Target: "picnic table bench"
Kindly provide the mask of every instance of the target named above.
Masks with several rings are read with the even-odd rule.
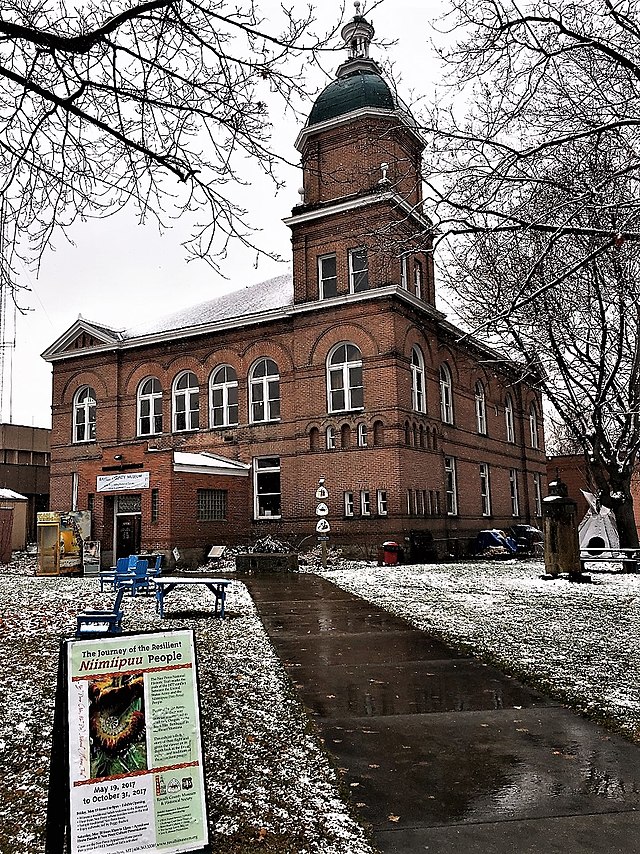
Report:
[[[636,570],[638,561],[640,558],[640,550],[633,548],[615,548],[598,546],[597,548],[580,548],[580,559],[581,569],[584,571],[586,563],[621,563],[625,572],[633,572]]]
[[[80,637],[86,634],[118,634],[122,631],[121,624],[123,613],[121,608],[123,596],[125,592],[125,588],[120,588],[117,593],[111,610],[89,610],[79,613],[76,618],[76,637]]]
[[[222,619],[225,611],[226,589],[231,582],[226,579],[215,578],[207,576],[176,576],[164,575],[155,578],[156,609],[162,619],[164,615],[164,598],[176,588],[188,585],[202,585],[208,588],[215,596],[214,614]]]

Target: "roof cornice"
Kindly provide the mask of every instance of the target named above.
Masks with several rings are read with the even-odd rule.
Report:
[[[349,212],[368,206],[385,202],[396,205],[408,216],[414,219],[422,228],[431,231],[433,227],[428,218],[418,211],[416,206],[409,204],[405,198],[399,194],[391,191],[373,193],[344,201],[338,201],[334,203],[285,218],[282,220],[287,226],[291,227],[315,221],[326,217]]]
[[[298,151],[302,152],[304,146],[309,139],[319,133],[342,126],[366,117],[383,118],[395,118],[405,131],[411,134],[422,147],[426,146],[427,142],[415,125],[415,121],[407,111],[397,108],[393,110],[380,107],[365,106],[350,112],[309,126],[305,125],[299,133],[294,144]]]

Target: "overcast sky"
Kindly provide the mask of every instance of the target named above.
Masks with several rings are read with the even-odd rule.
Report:
[[[6,351],[5,392],[1,418],[12,423],[50,427],[51,369],[38,355],[73,323],[79,315],[120,329],[186,307],[288,271],[287,264],[261,259],[256,267],[255,253],[236,247],[222,265],[223,276],[214,272],[205,262],[186,262],[182,242],[188,235],[180,224],[160,235],[155,225],[139,226],[133,213],[125,211],[108,219],[79,224],[72,231],[74,246],[58,234],[54,239],[56,249],[46,253],[38,277],[24,269],[21,281],[32,289],[21,301],[32,310],[17,319],[15,351]],[[369,16],[376,29],[376,38],[398,41],[384,53],[374,46],[371,56],[394,61],[396,77],[401,77],[400,95],[411,104],[421,97],[431,101],[439,70],[431,45],[432,21],[442,15],[447,0],[387,0]],[[256,238],[260,244],[278,252],[288,262],[290,255],[290,231],[281,221],[299,201],[300,174],[296,169],[282,170],[287,185],[275,196],[273,187],[263,180],[242,192],[242,202],[250,211],[252,224],[263,231]],[[274,145],[295,163],[299,159],[293,145],[300,125],[273,114]],[[339,3],[320,3],[327,24],[333,9],[338,17]],[[279,6],[279,0],[262,0],[261,7],[265,12]],[[323,86],[320,73],[314,85]],[[342,56],[336,56],[332,65],[337,66]],[[12,360],[11,382],[7,370]],[[347,15],[351,17],[353,6],[350,2]]]

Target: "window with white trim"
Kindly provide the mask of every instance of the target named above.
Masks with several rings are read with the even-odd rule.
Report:
[[[402,255],[400,259],[400,284],[403,289],[408,290],[408,255]]]
[[[454,417],[453,412],[452,378],[450,370],[447,364],[442,364],[439,371],[440,391],[441,419],[444,423],[453,424]]]
[[[96,438],[96,421],[97,403],[95,390],[91,387],[87,386],[83,386],[76,393],[74,397],[73,410],[73,443],[93,442]]]
[[[281,473],[279,457],[254,458],[254,514],[256,519],[281,518]]]
[[[335,254],[326,254],[318,257],[318,272],[319,294],[320,299],[326,299],[337,296],[337,263]]]
[[[329,426],[326,430],[326,445],[327,449],[332,450],[336,448],[336,432],[335,427]]]
[[[213,489],[197,489],[197,521],[225,521],[227,518],[227,490]]]
[[[516,469],[510,469],[509,472],[510,492],[511,504],[511,515],[515,517],[519,516],[519,500],[518,477],[518,473]]]
[[[387,490],[377,489],[377,516],[384,516],[388,515]]]
[[[78,511],[79,480],[79,476],[78,472],[72,472],[71,477],[72,481],[71,488],[71,511]]]
[[[415,296],[422,300],[423,284],[423,269],[422,264],[419,260],[415,260],[414,265],[414,278]]]
[[[491,516],[491,502],[490,481],[489,466],[485,463],[479,463],[480,485],[481,504],[482,516]]]
[[[531,448],[536,449],[540,448],[539,439],[539,433],[537,409],[534,403],[531,403],[529,410],[529,417]]]
[[[366,447],[368,443],[367,432],[367,425],[364,423],[359,423],[357,427],[357,443],[359,447]]]
[[[217,367],[212,373],[210,379],[210,420],[209,424],[211,428],[237,425],[239,417],[238,402],[238,381],[236,371],[232,366],[227,364]]]
[[[536,517],[542,517],[542,490],[541,475],[538,471],[533,473],[534,493],[534,512]]]
[[[371,516],[371,505],[370,494],[369,490],[360,490],[360,512],[362,516]]]
[[[250,373],[249,385],[250,393],[250,423],[260,423],[278,420],[280,416],[280,380],[278,367],[274,361],[268,358],[264,358],[255,363]]]
[[[150,516],[150,520],[153,524],[159,520],[160,500],[159,489],[155,488],[151,490],[151,501]]]
[[[506,436],[507,443],[515,443],[514,415],[513,404],[511,396],[507,393],[505,400],[505,414]]]
[[[368,290],[369,286],[368,269],[368,257],[366,248],[358,248],[349,251],[349,270],[350,292],[356,293]]]
[[[328,408],[330,412],[346,411],[363,408],[363,369],[361,351],[352,343],[341,343],[330,351],[327,362]]]
[[[155,377],[148,377],[141,382],[138,388],[137,400],[138,424],[138,435],[141,436],[161,434],[163,429],[162,408],[162,389],[159,380]]]
[[[447,515],[457,515],[458,511],[457,480],[456,473],[456,462],[454,457],[444,457],[445,479],[446,505]]]
[[[186,371],[178,375],[174,382],[173,393],[173,432],[179,432],[197,430],[199,426],[199,386],[197,376],[192,372]]]
[[[344,493],[344,513],[345,517],[354,517],[354,493],[348,491]]]
[[[477,432],[482,435],[487,435],[487,429],[486,404],[485,391],[482,382],[478,381],[475,385],[475,403],[476,425]]]
[[[424,360],[422,352],[418,346],[413,346],[411,353],[411,369],[412,391],[412,407],[414,411],[423,413],[426,411],[425,388],[425,375]]]

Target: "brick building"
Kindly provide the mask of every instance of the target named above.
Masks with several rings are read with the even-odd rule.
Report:
[[[293,272],[136,328],[116,330],[80,318],[42,355],[53,364],[52,509],[90,508],[94,515],[94,536],[102,540],[104,559],[141,548],[189,551],[196,559],[213,543],[232,543],[270,534],[300,540],[314,537],[317,483],[326,478],[332,542],[373,546],[388,538],[400,539],[410,531],[430,530],[446,549],[480,529],[533,520],[539,515],[545,470],[540,397],[522,381],[517,370],[482,343],[461,334],[436,307],[429,223],[422,211],[421,156],[425,144],[411,115],[387,84],[368,52],[374,28],[358,15],[342,31],[350,53],[333,82],[319,95],[297,140],[305,178],[300,202],[285,222],[292,232]]]
[[[26,537],[31,542],[35,542],[37,513],[48,509],[49,501],[50,429],[3,423],[0,427],[0,488],[8,489],[27,497],[27,526]]]

